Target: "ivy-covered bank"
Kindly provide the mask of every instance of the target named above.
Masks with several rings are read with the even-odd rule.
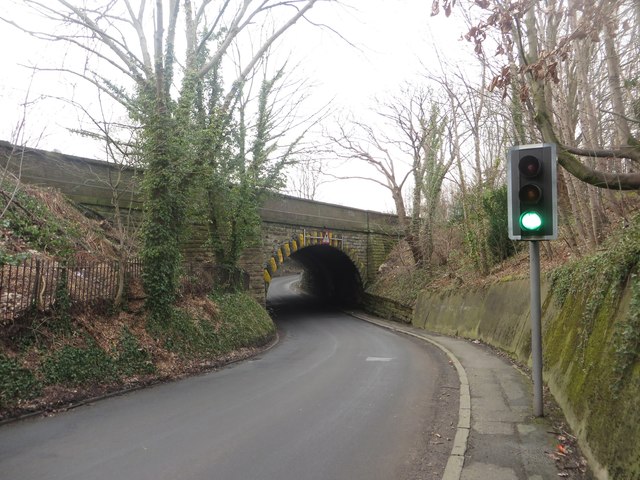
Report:
[[[618,237],[611,240],[603,251],[557,269],[543,284],[543,343],[545,380],[579,439],[582,449],[599,479],[640,480],[640,282],[638,277],[640,258],[640,225],[637,221]],[[528,279],[493,284],[482,288],[462,289],[446,293],[421,292],[414,313],[413,324],[428,330],[482,340],[509,352],[519,360],[528,363],[530,359],[530,339]]]
[[[33,411],[53,409],[87,398],[159,381],[172,379],[221,365],[249,355],[257,348],[275,337],[275,325],[265,310],[245,292],[215,294],[210,297],[189,297],[178,303],[167,318],[146,317],[141,310],[98,315],[94,312],[76,312],[72,315],[62,314],[33,319],[33,328],[24,329],[17,335],[3,339],[0,351],[0,420]]]

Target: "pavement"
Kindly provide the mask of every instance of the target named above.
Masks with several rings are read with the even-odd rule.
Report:
[[[353,316],[392,330],[422,339],[435,345],[446,353],[457,370],[460,382],[459,420],[452,450],[442,480],[540,480],[560,478],[555,463],[548,453],[553,452],[557,442],[548,419],[533,417],[533,396],[530,378],[506,359],[500,357],[485,346],[461,339],[435,335],[409,325],[386,321],[360,312],[348,312]]]

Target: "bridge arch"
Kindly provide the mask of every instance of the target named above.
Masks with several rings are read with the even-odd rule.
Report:
[[[263,274],[266,288],[283,264],[292,258],[304,268],[303,283],[309,290],[331,302],[341,304],[355,304],[359,302],[363,289],[363,281],[366,277],[365,265],[356,249],[350,248],[342,235],[324,231],[311,231],[303,230],[276,246],[264,265]]]

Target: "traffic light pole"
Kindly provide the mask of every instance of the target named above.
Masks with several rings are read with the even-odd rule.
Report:
[[[531,310],[531,335],[532,357],[532,371],[534,395],[533,396],[533,412],[536,417],[541,417],[544,415],[543,408],[543,389],[542,366],[542,343],[541,310],[540,275],[540,264],[539,241],[534,240],[530,242],[530,274]]]
[[[534,393],[533,398],[533,410],[536,417],[544,416],[543,409],[542,340],[540,266],[539,241],[558,239],[557,217],[557,153],[556,144],[544,144],[518,145],[509,148],[507,164],[507,191],[508,235],[511,240],[530,241],[531,339],[532,371]]]

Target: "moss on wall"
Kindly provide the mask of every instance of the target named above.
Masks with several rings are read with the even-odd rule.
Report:
[[[621,343],[620,333],[628,322],[634,287],[633,283],[620,293],[613,287],[605,294],[603,303],[594,312],[590,311],[587,293],[568,295],[560,308],[553,309],[557,314],[545,314],[544,357],[546,380],[579,437],[587,455],[594,464],[601,466],[600,478],[640,479],[640,364],[636,361],[626,369],[622,376],[617,358]]]
[[[411,323],[413,315],[412,307],[407,306],[396,300],[368,293],[365,292],[362,297],[362,308],[367,312],[382,318],[392,321],[404,323]]]
[[[613,235],[598,252],[555,270],[543,284],[542,295],[544,376],[554,396],[562,408],[597,476],[603,479],[640,480],[640,277],[640,217],[636,217],[625,230]],[[459,290],[448,294],[421,293],[417,301],[413,324],[433,331],[480,339],[509,352],[521,361],[530,363],[529,282],[525,280],[499,283],[478,289]]]
[[[397,243],[399,239],[397,236],[377,233],[369,230],[367,237],[367,243],[366,247],[367,257],[366,259],[367,273],[366,283],[374,281],[379,268],[387,258],[392,249]]]
[[[593,294],[590,289],[596,282],[585,283],[581,294],[577,288],[573,293],[565,293],[559,302],[548,281],[543,286],[543,325],[544,375],[552,393],[561,406],[578,437],[585,453],[598,477],[616,479],[640,479],[640,363],[637,355],[627,355],[628,364],[620,368],[620,350],[626,348],[637,349],[637,344],[627,345],[624,333],[634,310],[631,306],[636,293],[640,293],[636,277],[632,275],[624,288],[611,287],[602,294],[596,294],[600,299],[594,307]],[[530,362],[529,286],[527,279],[496,284],[479,289],[469,289],[443,294],[422,292],[418,299],[413,320],[414,325],[431,331],[481,340],[509,352],[525,364]]]

